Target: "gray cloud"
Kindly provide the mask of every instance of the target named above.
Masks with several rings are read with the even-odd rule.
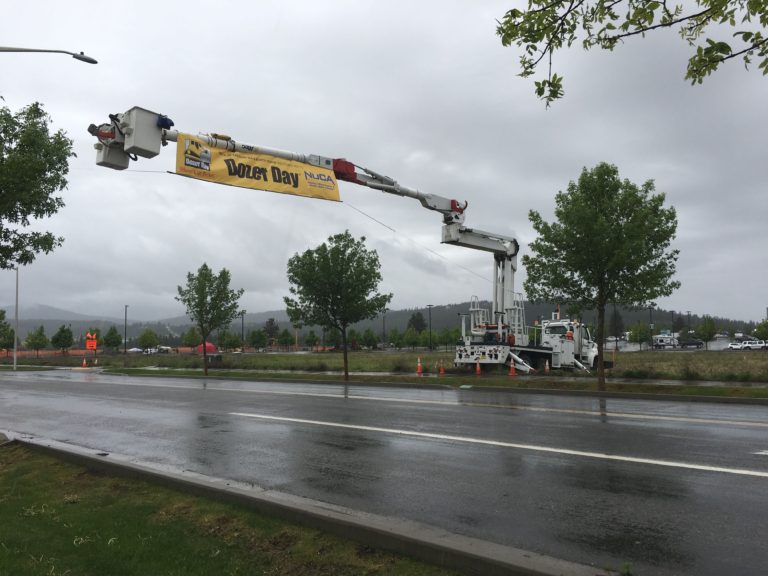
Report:
[[[177,286],[204,261],[216,269],[229,268],[235,285],[246,289],[242,307],[254,312],[283,306],[286,259],[348,228],[380,253],[385,290],[394,292],[393,308],[465,301],[470,295],[489,296],[491,261],[485,254],[439,244],[441,219],[413,201],[342,183],[342,204],[216,186],[173,176],[174,145],[120,173],[96,167],[87,125],[137,105],[169,115],[181,131],[225,133],[247,143],[350,159],[423,191],[469,201],[467,225],[518,236],[525,251],[534,234],[526,216],[531,208],[551,219],[555,196],[586,167],[608,160],[636,184],[652,178],[678,212],[679,292],[658,304],[666,308],[755,320],[765,315],[768,257],[761,247],[764,234],[766,165],[762,133],[768,84],[758,71],[746,72],[737,62],[715,74],[702,86],[691,87],[683,81],[687,48],[674,35],[654,36],[619,47],[612,53],[571,51],[558,55],[555,64],[566,77],[566,99],[547,110],[534,98],[531,82],[516,77],[517,52],[502,48],[494,33],[496,21],[513,2],[474,3],[464,0],[441,2],[261,2],[250,7],[241,3],[137,2],[130,8],[81,1],[15,4],[0,24],[3,45],[82,50],[100,61],[92,67],[58,55],[0,55],[1,94],[13,110],[35,100],[43,101],[55,124],[74,138],[78,157],[72,160],[65,209],[39,226],[67,237],[64,247],[21,270],[22,301],[120,317],[126,303],[133,318],[155,318],[184,312],[174,298]],[[0,272],[0,305],[13,302],[14,273]],[[518,290],[526,273],[519,271]]]

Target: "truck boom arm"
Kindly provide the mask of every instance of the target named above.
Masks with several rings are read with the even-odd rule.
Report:
[[[240,143],[227,136],[216,134],[196,136],[210,147],[225,150],[268,155],[332,170],[338,180],[346,181],[388,193],[418,200],[424,208],[438,212],[443,216],[442,242],[494,253],[494,272],[493,315],[501,314],[499,331],[505,322],[516,331],[524,328],[524,317],[521,298],[517,301],[514,291],[514,274],[517,268],[518,243],[516,238],[464,227],[465,211],[469,203],[433,194],[426,194],[400,184],[392,178],[355,164],[345,159],[303,154]],[[87,131],[97,138],[97,164],[119,170],[127,168],[130,162],[139,156],[151,158],[159,154],[161,146],[178,139],[179,131],[171,129],[174,123],[167,117],[136,106],[123,113],[109,115],[110,122],[98,126],[91,123]]]

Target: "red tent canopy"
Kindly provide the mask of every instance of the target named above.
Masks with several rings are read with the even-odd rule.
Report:
[[[208,353],[213,352],[213,353],[217,352],[217,347],[213,344],[209,342],[205,342],[206,349],[206,353]],[[196,348],[197,353],[203,353],[203,344],[199,344]]]

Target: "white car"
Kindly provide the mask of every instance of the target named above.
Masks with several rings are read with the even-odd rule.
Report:
[[[760,350],[765,348],[765,342],[761,340],[748,340],[741,343],[741,349],[746,350]]]
[[[742,349],[742,343],[740,342],[730,342],[728,345],[728,349],[733,350],[738,350]]]

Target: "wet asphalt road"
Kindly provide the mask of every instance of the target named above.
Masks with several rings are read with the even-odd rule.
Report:
[[[608,400],[603,408],[598,399],[474,391],[350,387],[345,398],[343,386],[129,378],[105,376],[85,371],[0,373],[0,428],[128,456],[141,462],[226,478],[383,515],[408,518],[452,531],[573,561],[617,569],[629,562],[635,575],[756,575],[768,572],[768,407],[671,402]]]

